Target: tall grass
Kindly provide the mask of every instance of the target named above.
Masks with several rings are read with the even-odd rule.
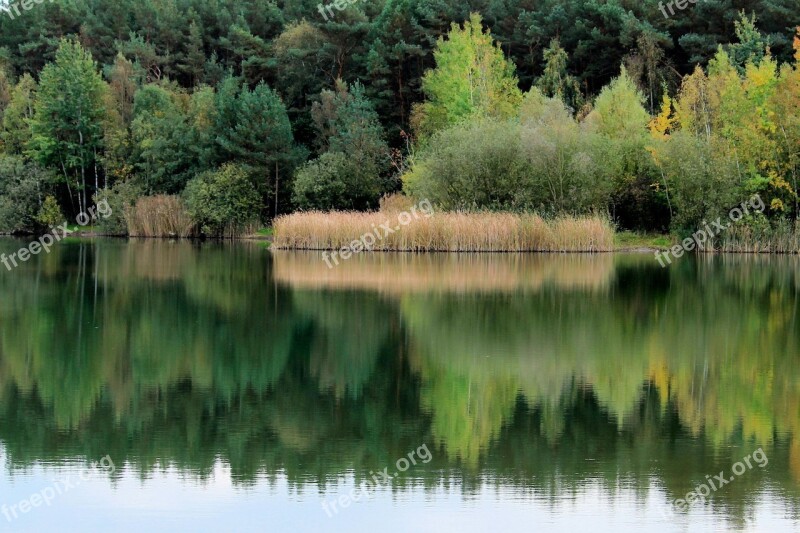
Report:
[[[193,234],[194,225],[185,208],[180,198],[176,196],[159,195],[139,198],[134,206],[127,209],[125,214],[129,235],[133,237],[173,237],[186,238]]]
[[[758,253],[781,254],[793,254],[800,253],[800,224],[786,221],[779,221],[771,225],[767,224],[758,226],[736,225],[727,229],[722,238],[718,249],[714,250],[724,253]]]
[[[614,229],[608,220],[599,216],[577,217],[564,217],[548,221],[536,215],[522,215],[507,213],[466,213],[458,212],[436,213],[428,218],[421,216],[387,236],[380,226],[386,223],[392,228],[399,226],[397,214],[389,212],[366,213],[344,212],[302,212],[280,217],[274,221],[275,249],[334,250],[347,246],[364,235],[378,231],[382,238],[376,240],[373,249],[377,251],[507,252],[589,252],[612,251],[614,247]]]

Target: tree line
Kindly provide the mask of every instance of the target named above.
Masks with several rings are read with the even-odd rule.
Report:
[[[222,235],[296,209],[371,209],[385,193],[396,191],[434,195],[442,205],[568,213],[606,208],[625,227],[649,230],[688,225],[729,200],[697,196],[720,184],[694,176],[695,167],[713,170],[735,137],[735,181],[748,188],[774,188],[775,217],[795,217],[794,167],[797,151],[795,49],[792,38],[800,17],[790,0],[749,3],[711,0],[664,20],[654,1],[597,0],[476,2],[390,0],[358,3],[325,21],[314,2],[260,2],[56,0],[14,17],[0,17],[0,231],[35,231],[82,211],[101,191],[118,213],[103,229],[111,233],[127,233],[126,210],[144,196],[179,195],[189,217],[203,234]],[[735,71],[739,81],[739,109],[714,107],[703,84],[722,77],[733,91]],[[481,163],[511,161],[484,177],[468,166],[475,147]],[[670,156],[691,148],[701,155],[688,163]],[[706,115],[688,118],[698,104]],[[443,197],[439,190],[455,191],[455,197]],[[753,127],[755,107],[762,120]]]

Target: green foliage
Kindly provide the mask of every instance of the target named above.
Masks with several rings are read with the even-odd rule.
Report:
[[[43,195],[52,179],[51,175],[43,169],[35,164],[26,162],[21,157],[0,155],[0,232],[34,232],[39,226],[37,220]],[[59,222],[63,222],[63,217]]]
[[[421,198],[428,198],[448,209],[533,209],[546,214],[582,213],[607,209],[612,188],[611,170],[607,162],[608,142],[601,136],[576,122],[560,99],[546,97],[534,88],[526,97],[521,108],[519,122],[486,120],[453,127],[434,135],[414,161],[411,171],[403,177],[406,193]]]
[[[54,227],[63,222],[65,218],[55,197],[50,195],[46,196],[36,217],[37,222],[44,227]]]
[[[484,31],[481,16],[473,13],[463,27],[453,24],[447,39],[439,39],[435,53],[436,68],[425,73],[421,85],[428,100],[416,109],[415,122],[419,136],[425,137],[467,119],[479,117],[507,118],[513,116],[522,98],[515,72],[515,65],[506,58],[488,31]]]
[[[795,0],[756,0],[743,11],[729,2],[702,2],[665,19],[656,0],[636,4],[615,0],[512,0],[482,5],[444,0],[435,3],[395,0],[351,6],[333,21],[325,21],[311,2],[243,4],[230,0],[186,0],[145,5],[131,0],[74,0],[45,3],[17,18],[0,17],[0,103],[2,152],[31,158],[54,173],[46,186],[65,213],[76,213],[87,205],[89,197],[118,183],[138,184],[149,195],[180,194],[192,178],[230,162],[245,168],[261,198],[261,216],[265,219],[300,205],[369,209],[381,194],[398,188],[392,173],[421,176],[439,148],[426,146],[437,134],[478,123],[511,121],[520,138],[507,150],[520,153],[508,178],[484,178],[488,172],[473,167],[472,174],[488,181],[472,185],[448,175],[430,178],[435,182],[456,181],[467,191],[498,182],[497,194],[469,194],[457,201],[551,212],[607,209],[622,227],[652,230],[689,223],[671,215],[696,210],[681,203],[718,205],[724,202],[686,198],[677,192],[692,179],[678,175],[673,153],[666,173],[664,151],[677,131],[703,136],[707,145],[728,149],[713,160],[737,165],[737,186],[759,191],[769,205],[769,220],[796,219],[800,212],[798,169],[798,88],[791,27],[800,25]],[[487,142],[481,159],[501,147],[463,132],[466,154]],[[658,140],[648,138],[644,127],[662,100],[673,95],[653,130]],[[520,85],[564,102],[572,117],[544,98],[522,97]],[[307,159],[307,146],[319,158],[296,173],[303,183],[293,185],[295,170]],[[523,167],[516,193],[501,189]],[[545,108],[549,117],[530,119]],[[582,101],[598,94],[593,107]],[[493,161],[487,168],[503,169]]]
[[[100,189],[93,199],[96,204],[105,199],[111,209],[111,214],[108,216],[99,216],[96,222],[96,225],[99,232],[106,235],[122,236],[128,234],[128,227],[126,215],[135,204],[140,197],[144,196],[144,188],[134,180],[122,182],[118,182],[113,187],[106,189]]]
[[[358,165],[357,161],[342,152],[327,152],[318,158],[305,164],[296,171],[292,201],[299,209],[342,210],[362,210],[377,206],[382,190],[375,174],[369,169]]]
[[[524,180],[529,174],[520,136],[521,132],[520,126],[512,122],[486,119],[452,127],[437,133],[428,141],[425,149],[414,162],[411,171],[403,177],[404,189],[409,195],[419,198],[426,198],[446,209],[520,209],[526,207]]]
[[[703,221],[711,221],[719,217],[727,217],[728,210],[748,198],[739,180],[735,161],[728,157],[730,146],[722,140],[715,140],[710,143],[701,137],[682,131],[673,135],[662,153],[662,167],[670,188],[670,192],[675,211],[673,219],[673,227],[681,233],[692,232],[701,227]]]
[[[3,151],[10,154],[23,154],[26,150],[31,138],[30,120],[33,118],[37,83],[29,74],[25,74],[11,91],[10,101],[3,114],[1,139],[3,143]]]
[[[573,109],[579,109],[583,102],[578,80],[567,72],[568,54],[560,45],[558,38],[551,40],[549,47],[544,50],[543,54],[545,65],[543,73],[536,82],[536,86],[547,96],[559,98]]]
[[[389,160],[389,149],[384,139],[384,132],[374,108],[365,95],[363,86],[357,83],[349,88],[339,80],[335,91],[322,91],[319,103],[315,103],[312,109],[312,117],[317,130],[317,144],[322,152],[322,156],[299,169],[295,176],[293,200],[299,208],[336,209],[354,209],[361,210],[378,207],[379,198],[391,189],[385,175]]]
[[[199,90],[190,96],[179,89],[154,85],[148,85],[136,92],[131,129],[137,169],[148,193],[179,193],[194,175],[205,168],[210,155],[211,117],[213,113],[213,101],[209,90]]]
[[[68,186],[70,181],[74,180],[76,197],[81,211],[87,206],[87,173],[93,173],[97,183],[97,155],[103,148],[103,121],[105,117],[104,99],[107,88],[99,74],[90,53],[84,50],[77,41],[62,39],[54,62],[45,66],[41,72],[39,86],[37,91],[34,116],[30,122],[32,135],[30,140],[28,153],[42,165],[61,171]]]
[[[257,222],[259,216],[260,198],[246,170],[240,166],[232,164],[225,164],[217,170],[203,172],[188,183],[184,194],[188,213],[204,234],[213,237],[230,237],[238,235],[248,224]]]
[[[214,128],[219,160],[224,162],[235,161],[248,167],[251,173],[257,177],[256,184],[266,205],[275,207],[268,211],[275,215],[279,213],[281,200],[287,201],[289,194],[283,194],[283,190],[291,190],[290,181],[292,170],[305,156],[304,150],[295,145],[291,124],[285,107],[279,95],[261,81],[253,91],[234,78],[228,78],[222,85],[215,99],[215,117]]]
[[[604,87],[595,101],[593,110],[586,119],[601,134],[611,138],[626,139],[645,138],[650,116],[643,106],[644,97],[628,75],[626,69],[622,67],[620,76],[613,79],[609,85]]]
[[[735,21],[735,32],[738,42],[729,45],[728,49],[732,62],[736,66],[740,73],[744,73],[745,65],[749,62],[758,65],[765,56],[769,45],[769,39],[762,35],[756,26],[756,16],[754,12],[749,19],[744,11],[741,11],[739,20]]]
[[[560,99],[543,97],[535,88],[527,96],[521,110],[522,129],[521,134],[523,149],[528,166],[524,190],[527,205],[536,207],[540,212],[555,213],[584,213],[590,211],[604,211],[608,206],[612,188],[613,168],[608,167],[609,142],[589,128],[577,123]]]

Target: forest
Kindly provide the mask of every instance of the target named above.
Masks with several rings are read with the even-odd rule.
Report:
[[[795,0],[706,0],[666,17],[654,0],[366,0],[333,11],[314,1],[148,0],[54,0],[0,13],[0,233],[35,233],[74,217],[102,198],[111,202],[115,216],[98,222],[105,234],[235,236],[270,224],[277,216],[301,210],[375,210],[386,195],[397,193],[430,200],[443,210],[534,212],[544,217],[605,213],[620,229],[683,234],[758,193],[767,204],[766,212],[744,218],[734,231],[754,239],[797,238],[798,192],[797,174],[800,155],[800,8]]]

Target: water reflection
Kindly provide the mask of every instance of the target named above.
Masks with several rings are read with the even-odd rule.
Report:
[[[713,496],[712,511],[746,524],[758,495],[767,491],[796,514],[800,476],[800,375],[797,314],[798,258],[687,258],[671,269],[660,269],[650,256],[520,256],[384,255],[360,257],[331,270],[314,254],[274,253],[256,245],[223,246],[153,241],[100,241],[62,246],[0,277],[0,439],[11,475],[32,465],[106,456],[135,468],[143,479],[166,464],[202,481],[223,460],[236,484],[246,485],[281,475],[292,486],[330,487],[349,472],[359,481],[426,442],[435,450],[432,463],[401,475],[394,485],[401,490],[432,490],[455,481],[465,494],[478,494],[487,483],[556,502],[591,484],[610,494],[625,488],[644,498],[655,485],[674,500],[761,446],[769,457],[769,467],[752,471]],[[2,241],[0,252],[18,248],[18,243]]]

